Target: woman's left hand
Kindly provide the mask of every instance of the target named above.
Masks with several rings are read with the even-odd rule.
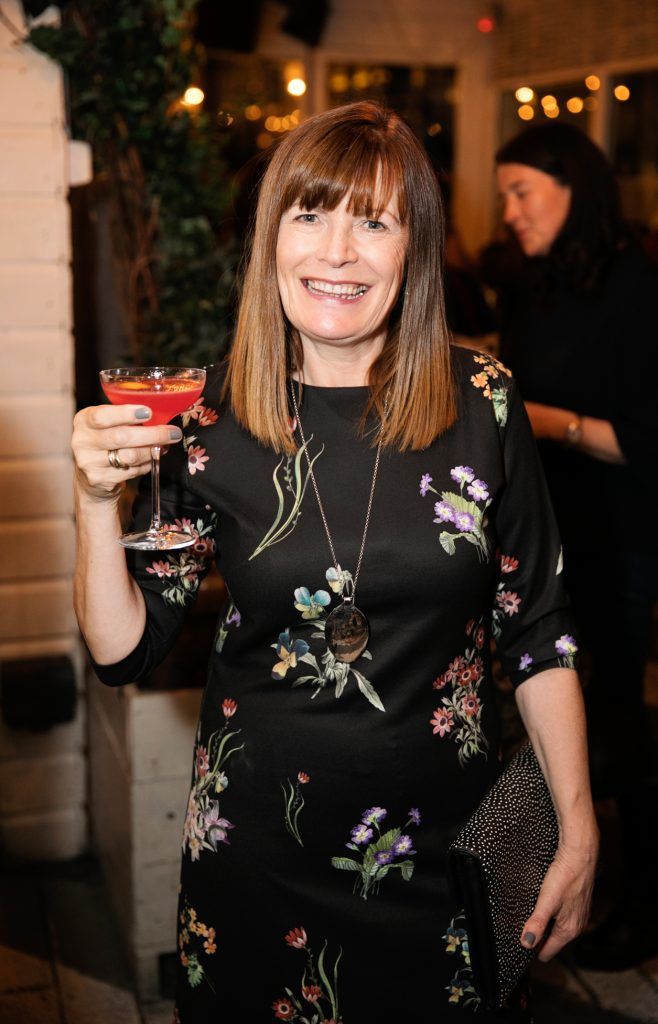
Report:
[[[534,911],[522,929],[521,942],[527,948],[536,948],[541,944],[538,960],[548,961],[584,930],[589,918],[598,849],[598,830],[594,822],[579,835],[578,843],[570,844],[563,839],[560,843],[555,857],[546,875]],[[542,942],[551,920],[555,921],[547,938]]]

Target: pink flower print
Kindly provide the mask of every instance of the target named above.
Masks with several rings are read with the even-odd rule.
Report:
[[[222,706],[222,710],[224,715],[226,719],[230,718],[236,713],[238,705],[236,701],[230,698],[228,698],[223,701]]]
[[[207,751],[204,746],[200,746],[197,748],[196,763],[196,768],[198,776],[201,777],[205,776],[209,770],[209,759]]]
[[[214,424],[218,419],[218,414],[212,408],[202,406],[199,410],[198,422],[200,426],[208,426]]]
[[[430,720],[430,724],[434,726],[433,731],[434,735],[438,734],[442,737],[450,732],[453,727],[454,722],[453,720],[454,716],[452,711],[446,708],[437,708],[434,712],[434,717]]]
[[[322,991],[320,987],[316,985],[302,985],[302,996],[307,1002],[316,1003],[322,996]]]
[[[204,463],[209,461],[209,456],[206,455],[206,449],[199,446],[190,446],[187,451],[188,455],[188,469],[190,474],[194,476],[197,471],[204,471],[205,467]]]
[[[175,574],[175,569],[169,562],[163,561],[153,563],[152,567],[146,567],[147,573],[157,575],[159,579],[169,578]]]
[[[476,715],[480,706],[479,698],[473,693],[469,693],[461,700],[461,709],[464,714],[470,717]]]
[[[475,643],[477,648],[480,649],[483,647],[485,640],[486,635],[484,627],[479,626],[475,633]]]
[[[476,621],[475,619],[470,619],[467,623],[465,628],[466,636],[470,636],[472,632],[475,625]]]
[[[283,998],[281,999],[277,999],[272,1005],[272,1009],[277,1020],[291,1020],[295,1012],[293,1004],[290,999]]]
[[[186,533],[191,537],[197,537],[198,535],[197,531],[192,521],[188,518],[184,517],[184,518],[174,520],[174,527],[180,532]]]
[[[446,685],[448,681],[447,676],[447,672],[435,679],[432,685],[434,689],[438,690],[443,689]]]
[[[521,602],[521,599],[517,593],[509,591],[501,591],[496,597],[497,604],[501,607],[505,614],[511,617],[512,616],[517,613]]]
[[[228,830],[236,827],[226,819],[219,816],[219,805],[218,801],[211,801],[207,811],[204,816],[204,825],[207,832],[207,837],[216,853],[217,847],[217,843],[220,842],[230,845],[228,838]]]
[[[298,774],[298,782],[302,784],[307,784],[310,780],[310,776],[306,773],[301,770]]]
[[[301,949],[306,947],[307,939],[307,934],[303,927],[295,927],[285,936],[285,940],[292,948]]]
[[[191,407],[182,413],[181,420],[183,427],[187,427],[190,421],[198,418],[200,413],[203,408],[203,396],[200,396]]]
[[[478,679],[478,673],[475,665],[469,665],[460,672],[458,681],[460,685],[465,687],[470,685]]]
[[[458,675],[466,665],[466,659],[462,656],[458,656],[450,663],[445,674],[449,681],[455,681]]]
[[[500,566],[501,572],[507,574],[518,570],[519,562],[517,558],[511,556],[501,555]]]

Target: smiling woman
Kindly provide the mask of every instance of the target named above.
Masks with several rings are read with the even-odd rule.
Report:
[[[194,753],[183,839],[178,939],[180,959],[175,1020],[183,1024],[278,1020],[364,1024],[376,1021],[465,1020],[476,1007],[481,1024],[528,1021],[522,991],[515,990],[502,1014],[488,1014],[475,989],[464,917],[445,876],[445,848],[498,774],[500,737],[491,676],[490,641],[494,635],[555,799],[562,829],[561,847],[518,942],[538,946],[551,916],[557,923],[539,954],[547,959],[580,929],[586,916],[596,840],[587,785],[581,693],[571,665],[574,648],[560,573],[560,548],[526,418],[507,369],[487,356],[450,348],[442,301],[442,210],[434,174],[415,136],[396,114],[366,102],[322,113],[285,136],[263,178],[235,339],[227,364],[209,369],[205,394],[182,418],[183,438],[163,460],[163,516],[178,517],[197,542],[188,555],[126,564],[115,539],[117,471],[107,466],[107,449],[142,444],[147,426],[133,427],[134,405],[79,413],[75,443],[79,469],[78,612],[101,678],[112,685],[137,678],[169,650],[214,554],[230,595],[213,646]],[[236,984],[249,958],[249,985]]]

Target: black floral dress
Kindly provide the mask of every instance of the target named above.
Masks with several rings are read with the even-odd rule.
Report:
[[[230,594],[216,636],[197,732],[190,792],[183,832],[178,937],[180,963],[176,1016],[183,1024],[284,1021],[371,1024],[396,1020],[448,1020],[472,1014],[489,1021],[472,986],[467,935],[443,871],[446,845],[498,773],[499,728],[492,689],[490,639],[495,637],[504,668],[516,685],[545,668],[571,664],[575,649],[561,578],[560,546],[527,418],[507,370],[488,356],[454,350],[460,407],[457,423],[423,453],[382,453],[357,601],[370,620],[369,648],[352,665],[337,662],[324,644],[324,620],[340,598],[341,581],[330,556],[304,452],[283,458],[255,442],[219,403],[220,371],[210,371],[204,396],[182,419],[185,438],[162,459],[164,515],[194,536],[195,545],[185,551],[140,557],[134,569],[147,603],[148,623],[139,647],[120,664],[97,669],[104,682],[117,685],[145,674],[171,647],[210,560],[215,557]],[[300,417],[342,572],[356,568],[376,451],[356,431],[367,389],[304,387]],[[516,999],[503,1018],[526,1021],[526,1012]]]

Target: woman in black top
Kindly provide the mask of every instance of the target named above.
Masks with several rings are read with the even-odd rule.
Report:
[[[582,132],[566,124],[542,124],[527,130],[501,148],[497,155],[499,189],[504,201],[504,219],[514,237],[513,250],[507,250],[501,287],[501,354],[515,373],[539,446],[564,545],[565,578],[591,671],[587,693],[591,726],[594,779],[600,790],[618,794],[627,832],[641,826],[634,808],[639,782],[649,774],[651,747],[642,696],[658,568],[658,541],[653,527],[658,493],[658,422],[653,371],[657,354],[655,308],[657,280],[640,251],[623,230],[615,174],[603,154]],[[609,942],[596,951],[592,939],[582,957],[597,966],[622,966],[642,953],[636,941]]]

